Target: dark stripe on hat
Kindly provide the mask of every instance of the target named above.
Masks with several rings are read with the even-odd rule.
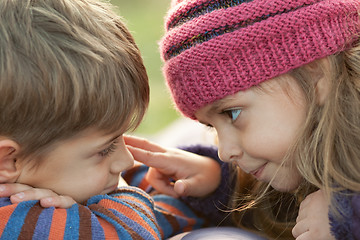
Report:
[[[198,5],[197,5],[187,11],[182,13],[175,18],[168,25],[167,30],[169,30],[181,24],[199,16],[216,10],[230,8],[228,7],[233,7],[239,5],[243,3],[251,2],[254,0],[211,0]]]
[[[271,13],[257,17],[253,19],[249,19],[244,21],[230,25],[221,26],[188,38],[181,42],[175,45],[172,45],[166,52],[165,56],[165,60],[169,60],[169,59],[178,55],[184,51],[196,45],[200,44],[218,36],[228,33],[236,31],[236,30],[250,26],[258,22],[260,22],[274,16],[283,14],[291,12],[304,7],[312,5],[312,3],[308,4],[304,4],[300,6]]]

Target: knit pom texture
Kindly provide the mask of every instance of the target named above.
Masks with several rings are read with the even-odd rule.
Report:
[[[194,113],[202,107],[217,100],[246,89],[318,59],[340,52],[353,46],[359,39],[360,25],[359,19],[360,1],[356,0],[174,0],[165,20],[165,34],[160,43],[160,49],[164,64],[163,70],[165,78],[175,104],[183,115],[195,119]]]

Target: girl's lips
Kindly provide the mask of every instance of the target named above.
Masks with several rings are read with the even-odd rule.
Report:
[[[266,163],[259,168],[255,170],[250,172],[250,174],[251,174],[256,178],[259,180],[265,167],[267,163]]]

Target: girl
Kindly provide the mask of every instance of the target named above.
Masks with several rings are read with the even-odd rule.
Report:
[[[218,136],[218,153],[222,162],[222,182],[214,181],[206,184],[206,177],[212,178],[196,161],[186,161],[180,157],[170,158],[176,153],[143,140],[131,138],[126,139],[135,158],[158,169],[151,169],[148,178],[159,190],[175,195],[206,196],[211,204],[224,197],[218,190],[209,195],[215,188],[227,190],[225,182],[234,171],[236,180],[231,201],[233,224],[259,232],[272,239],[360,239],[360,127],[360,22],[359,18],[360,2],[356,0],[243,0],[236,1],[215,0],[174,0],[166,18],[166,32],[161,42],[161,52],[165,63],[164,74],[177,108],[184,115],[215,129]],[[204,198],[197,202],[188,198],[192,205],[206,214],[212,214],[204,206],[208,207]],[[197,147],[190,150],[207,156],[212,156],[209,151]],[[177,180],[174,185],[163,181],[164,177]],[[228,171],[227,166],[232,166],[233,171]]]

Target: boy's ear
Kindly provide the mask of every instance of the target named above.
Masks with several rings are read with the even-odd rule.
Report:
[[[15,182],[19,174],[19,170],[16,166],[16,156],[20,149],[20,146],[15,142],[9,139],[0,139],[0,183],[4,183],[6,182],[8,183]]]

